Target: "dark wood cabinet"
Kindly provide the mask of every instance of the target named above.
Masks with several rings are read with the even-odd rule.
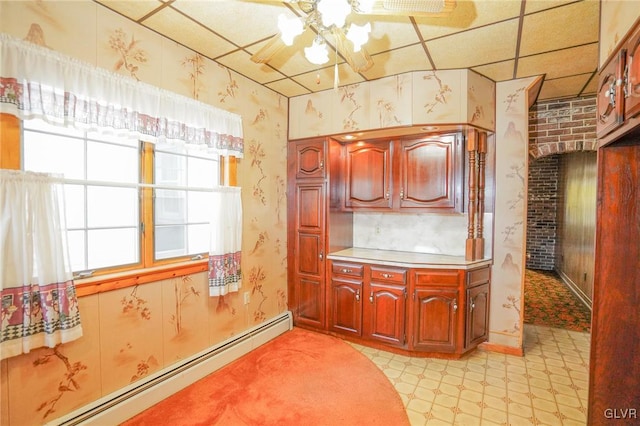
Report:
[[[377,208],[389,209],[393,207],[391,198],[393,170],[391,141],[378,141],[376,142],[360,142],[352,144],[346,146],[345,183],[345,208]]]
[[[631,118],[640,114],[640,24],[632,33],[625,45],[626,63],[624,77],[625,113],[625,118]]]
[[[310,178],[324,178],[326,172],[325,161],[326,151],[324,139],[319,139],[306,142],[299,142],[295,144],[295,148],[292,153],[293,157],[295,176],[297,179]]]
[[[325,299],[324,295],[325,287],[324,257],[325,219],[324,207],[325,203],[325,182],[320,182],[296,183],[296,206],[294,251],[295,255],[294,268],[294,289],[295,295],[294,318],[297,322],[311,326],[323,328],[325,321]]]
[[[459,315],[458,288],[418,287],[414,291],[414,300],[415,312],[413,316],[414,321],[412,349],[432,352],[456,352],[456,332]]]
[[[599,77],[597,97],[597,106],[596,129],[597,136],[601,138],[619,127],[623,121],[624,113],[623,75],[625,64],[625,51],[620,51],[618,55],[611,59],[605,66]]]
[[[467,316],[466,327],[465,348],[473,347],[487,340],[489,331],[489,284],[487,283],[471,288],[467,289]]]
[[[405,345],[406,289],[406,278],[407,272],[403,269],[373,265],[333,261],[331,265],[331,297],[329,301],[331,314],[329,330],[344,335],[360,337],[367,340],[379,341],[387,345],[400,346]]]
[[[354,210],[391,211],[461,211],[463,207],[463,187],[464,161],[463,138],[460,133],[415,138],[407,138],[395,140],[383,140],[353,143],[346,146],[345,183],[345,208]]]
[[[400,182],[398,195],[400,208],[438,208],[455,210],[461,208],[463,167],[463,158],[462,154],[463,144],[460,133],[436,137],[411,140],[402,140],[400,144]]]

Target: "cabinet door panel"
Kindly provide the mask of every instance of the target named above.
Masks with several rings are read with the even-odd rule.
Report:
[[[392,208],[391,190],[392,168],[392,154],[390,141],[373,143],[359,144],[347,147],[345,193],[345,207],[365,207]]]
[[[297,322],[316,327],[323,327],[324,300],[323,291],[324,293],[322,282],[319,280],[307,277],[298,277],[296,285],[297,315]]]
[[[354,281],[337,278],[332,278],[331,287],[331,330],[342,333],[360,336],[362,331],[362,309],[361,305],[362,281]]]
[[[304,229],[308,231],[314,230],[318,232],[324,228],[324,211],[323,207],[325,202],[324,183],[316,184],[298,185],[297,196],[297,223],[298,229]]]
[[[365,333],[369,338],[390,344],[400,346],[404,345],[405,341],[405,287],[372,282],[369,286],[368,295],[369,299],[365,304],[365,317],[367,321]]]
[[[618,55],[609,62],[601,72],[598,83],[597,102],[596,132],[599,139],[619,127],[623,121],[624,99],[622,85],[617,83],[622,81],[622,70],[625,56],[622,50]]]
[[[415,288],[416,308],[414,314],[413,345],[414,349],[429,351],[454,352],[456,348],[456,332],[458,304],[458,290],[446,288]]]
[[[302,274],[320,276],[322,269],[321,252],[322,248],[321,240],[321,236],[317,234],[311,234],[299,233],[298,238],[297,250],[298,264],[297,273]]]
[[[427,139],[419,140],[407,140],[402,142],[400,168],[401,174],[400,191],[400,208],[414,208],[419,207],[452,209],[456,207],[456,203],[462,180],[461,161],[462,144],[454,134]]]
[[[489,284],[484,284],[467,290],[467,301],[468,307],[465,346],[467,348],[474,346],[486,340],[488,336],[489,318]]]
[[[638,26],[627,44],[627,68],[626,72],[627,76],[627,84],[625,88],[625,94],[627,98],[625,102],[625,118],[630,118],[640,114],[640,26]]]
[[[298,143],[295,148],[295,171],[297,179],[323,177],[325,176],[325,163],[324,140],[319,140],[306,143]]]

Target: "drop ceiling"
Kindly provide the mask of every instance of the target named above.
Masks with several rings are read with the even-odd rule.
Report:
[[[342,58],[332,53],[328,63],[320,66],[309,63],[304,57],[303,48],[312,44],[315,34],[309,29],[296,38],[293,45],[282,50],[267,64],[254,63],[249,58],[278,33],[277,22],[280,13],[289,17],[306,15],[293,3],[258,0],[142,0],[133,1],[94,0],[120,14],[287,97],[292,97],[329,89],[334,85],[334,67],[337,60],[340,85],[363,82],[412,71],[469,68],[497,82],[539,75],[545,76],[538,100],[557,99],[595,94],[597,85],[599,21],[599,0],[458,0],[452,13],[445,17],[351,15],[350,20],[357,23],[372,22],[372,32],[365,48],[375,63],[369,70],[355,73]]]

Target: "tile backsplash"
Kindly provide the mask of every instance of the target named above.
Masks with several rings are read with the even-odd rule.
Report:
[[[454,214],[450,215],[427,213],[410,214],[378,213],[353,213],[353,246],[363,248],[463,256],[465,255],[465,246],[467,235],[467,223],[468,219],[466,214]],[[484,216],[485,257],[490,257],[493,215],[488,213]]]

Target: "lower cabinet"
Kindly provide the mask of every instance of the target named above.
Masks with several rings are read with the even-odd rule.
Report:
[[[460,356],[487,340],[489,317],[489,265],[472,270],[413,268],[403,268],[364,263],[332,260],[330,264],[329,332],[361,340],[365,346],[367,341],[397,348],[412,354],[448,354],[455,357]]]
[[[331,291],[330,302],[330,331],[346,335],[354,336],[370,340],[379,341],[389,345],[400,346],[405,345],[406,289],[406,269],[390,268],[344,262],[332,262],[330,285]]]

